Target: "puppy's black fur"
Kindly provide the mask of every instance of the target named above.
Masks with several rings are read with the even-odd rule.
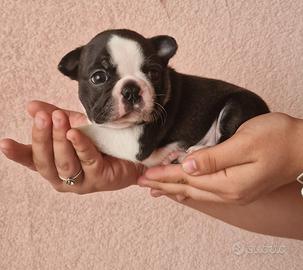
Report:
[[[150,79],[155,92],[155,101],[166,110],[165,120],[160,114],[151,121],[139,121],[133,124],[143,125],[143,132],[139,138],[140,150],[136,158],[141,161],[149,157],[154,150],[174,142],[179,142],[180,148],[185,149],[197,144],[205,135],[219,115],[222,109],[225,108],[221,117],[219,125],[221,136],[218,143],[222,142],[232,136],[243,122],[255,116],[269,112],[268,106],[259,96],[250,91],[240,87],[223,81],[182,74],[167,66],[169,60],[175,53],[177,49],[177,42],[170,36],[158,36],[147,39],[135,32],[125,29],[119,30],[110,30],[100,33],[87,44],[72,51],[63,57],[58,67],[62,73],[79,82],[79,97],[90,119],[100,124],[112,121],[111,115],[113,110],[112,89],[120,78],[116,71],[117,67],[112,64],[110,60],[111,55],[107,48],[107,44],[113,35],[121,36],[135,41],[141,46],[145,59],[149,59],[142,66],[142,70],[148,77],[150,66],[159,66],[160,80],[154,81]],[[94,71],[102,68],[110,78],[103,84],[98,86],[92,85],[90,79]],[[169,94],[169,100],[165,101]]]
[[[206,134],[214,120],[218,117],[220,111],[226,106],[220,122],[220,128],[221,136],[219,142],[222,142],[232,136],[240,126],[243,123],[249,119],[261,114],[268,113],[269,110],[266,104],[259,96],[252,92],[238,86],[223,81],[186,75],[178,73],[170,68],[170,75],[172,86],[173,97],[167,104],[165,108],[168,116],[165,125],[165,129],[161,125],[161,120],[159,119],[156,124],[152,123],[145,125],[145,130],[140,140],[143,151],[139,154],[138,159],[142,160],[149,156],[152,149],[164,146],[175,141],[183,141],[182,147],[186,149],[196,144]]]

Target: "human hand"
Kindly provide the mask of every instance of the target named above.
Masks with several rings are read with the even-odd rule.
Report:
[[[49,181],[56,190],[62,192],[73,192],[82,194],[99,191],[120,189],[136,183],[138,177],[142,168],[137,166],[131,162],[103,155],[98,151],[89,138],[76,129],[70,128],[88,123],[84,114],[72,111],[62,110],[50,104],[38,101],[34,101],[29,103],[27,110],[34,119],[34,123],[32,129],[32,145],[25,145],[17,142],[11,139],[2,139],[0,142],[0,148],[7,158],[38,172],[44,178]],[[83,172],[77,179],[76,185],[66,185],[63,181],[59,179],[59,175],[66,178],[74,175],[79,171],[82,166]]]
[[[247,204],[257,199],[261,196],[295,180],[298,175],[303,171],[303,120],[293,118],[281,113],[270,113],[253,118],[244,123],[230,139],[216,146],[194,152],[188,155],[181,165],[160,166],[148,169],[143,176],[138,179],[138,185],[145,187],[150,187],[152,196],[156,197],[167,195],[181,201],[187,198],[200,201],[208,201],[226,203]]]

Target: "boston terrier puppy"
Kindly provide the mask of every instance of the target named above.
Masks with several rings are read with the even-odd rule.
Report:
[[[58,68],[62,73],[73,80],[77,80],[79,85],[79,98],[91,123],[87,126],[78,128],[92,139],[99,150],[106,154],[150,166],[180,161],[189,151],[215,145],[231,137],[243,122],[258,115],[270,112],[267,105],[259,96],[246,89],[223,81],[178,73],[168,66],[169,59],[174,56],[178,47],[174,37],[163,35],[147,38],[133,31],[125,29],[116,29],[102,32],[85,45],[77,48],[65,55],[59,63]]]

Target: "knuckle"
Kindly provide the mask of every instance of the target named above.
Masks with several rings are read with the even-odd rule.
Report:
[[[203,172],[207,174],[212,173],[217,171],[217,165],[216,158],[213,156],[207,151],[203,153],[198,159],[197,165],[198,165],[200,171],[203,170]]]
[[[251,202],[248,198],[244,197],[246,198],[236,199],[238,200],[233,200],[233,203],[237,205],[244,206],[250,203]]]
[[[190,188],[187,186],[185,186],[183,190],[182,196],[183,195],[185,197],[190,197]]]
[[[85,145],[81,143],[79,143],[76,148],[77,152],[78,152],[84,155],[88,154],[90,151],[90,149],[88,145]]]
[[[97,159],[84,159],[86,160],[81,160],[81,163],[86,166],[92,166],[97,164]]]
[[[48,171],[46,170],[49,168],[49,164],[46,163],[42,161],[35,158],[33,158],[34,163],[37,170],[38,171],[41,173],[42,172]]]
[[[67,132],[57,131],[53,133],[53,142],[56,143],[63,143],[68,142],[65,135],[66,133]]]
[[[49,141],[49,137],[46,133],[40,134],[36,134],[36,133],[35,131],[32,135],[32,143],[35,144],[44,144],[48,142]]]
[[[56,168],[61,171],[70,171],[71,169],[71,165],[68,161],[64,161],[58,162],[60,161],[55,161]]]
[[[244,205],[250,202],[250,198],[245,190],[240,188],[234,188],[230,190],[226,196],[231,202],[240,205]]]

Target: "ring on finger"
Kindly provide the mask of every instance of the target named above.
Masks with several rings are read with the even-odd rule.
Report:
[[[75,185],[77,182],[77,178],[83,173],[83,169],[82,168],[73,176],[71,176],[66,178],[59,175],[58,175],[59,177],[65,184],[70,185]]]

